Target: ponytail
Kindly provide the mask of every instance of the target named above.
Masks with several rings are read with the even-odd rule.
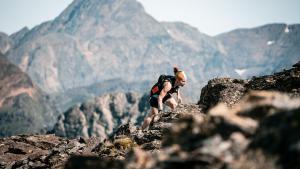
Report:
[[[174,72],[175,77],[178,71],[179,71],[178,67],[174,66],[173,70]]]
[[[186,80],[187,77],[186,76],[185,72],[181,70],[178,70],[180,69],[176,66],[173,67],[174,74],[176,79],[185,80]]]

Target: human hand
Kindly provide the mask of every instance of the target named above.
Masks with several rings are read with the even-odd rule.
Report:
[[[182,103],[182,99],[183,98],[179,97],[176,99],[178,100],[178,104]]]

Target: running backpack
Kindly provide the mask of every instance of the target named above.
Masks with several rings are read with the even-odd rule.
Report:
[[[157,82],[152,88],[150,94],[151,95],[157,94],[161,92],[160,91],[163,89],[163,85],[165,81],[170,81],[172,84],[172,78],[175,76],[165,75],[160,75]]]

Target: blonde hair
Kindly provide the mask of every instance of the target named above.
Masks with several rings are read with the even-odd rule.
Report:
[[[187,79],[186,76],[185,72],[178,69],[178,67],[174,67],[174,72],[176,79],[182,80],[186,80]]]

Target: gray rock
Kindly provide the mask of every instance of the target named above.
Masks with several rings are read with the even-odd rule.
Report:
[[[4,33],[0,32],[0,54],[4,54],[3,55],[7,53],[12,47],[12,42],[13,42],[11,38],[7,35]]]
[[[299,96],[300,76],[300,67],[296,63],[293,68],[279,72],[275,73],[272,75],[268,75],[256,77],[253,77],[249,80],[244,80],[228,78],[217,78],[210,80],[206,86],[202,88],[200,98],[198,104],[202,107],[204,111],[207,111],[218,103],[221,102],[225,104],[230,107],[239,101],[243,95],[249,91],[254,90],[258,90],[279,91],[284,92],[294,97]]]
[[[58,119],[58,121],[51,132],[63,137],[74,138],[81,136],[87,138],[94,136],[99,137],[103,140],[106,138],[121,125],[130,122],[140,125],[149,110],[149,106],[146,99],[145,101],[142,97],[147,97],[147,94],[143,95],[136,93],[131,92],[127,93],[123,93],[119,93],[109,94],[94,98],[94,99],[88,102],[75,106],[67,111],[62,115]],[[123,135],[131,131],[122,131],[122,127],[118,129]]]

